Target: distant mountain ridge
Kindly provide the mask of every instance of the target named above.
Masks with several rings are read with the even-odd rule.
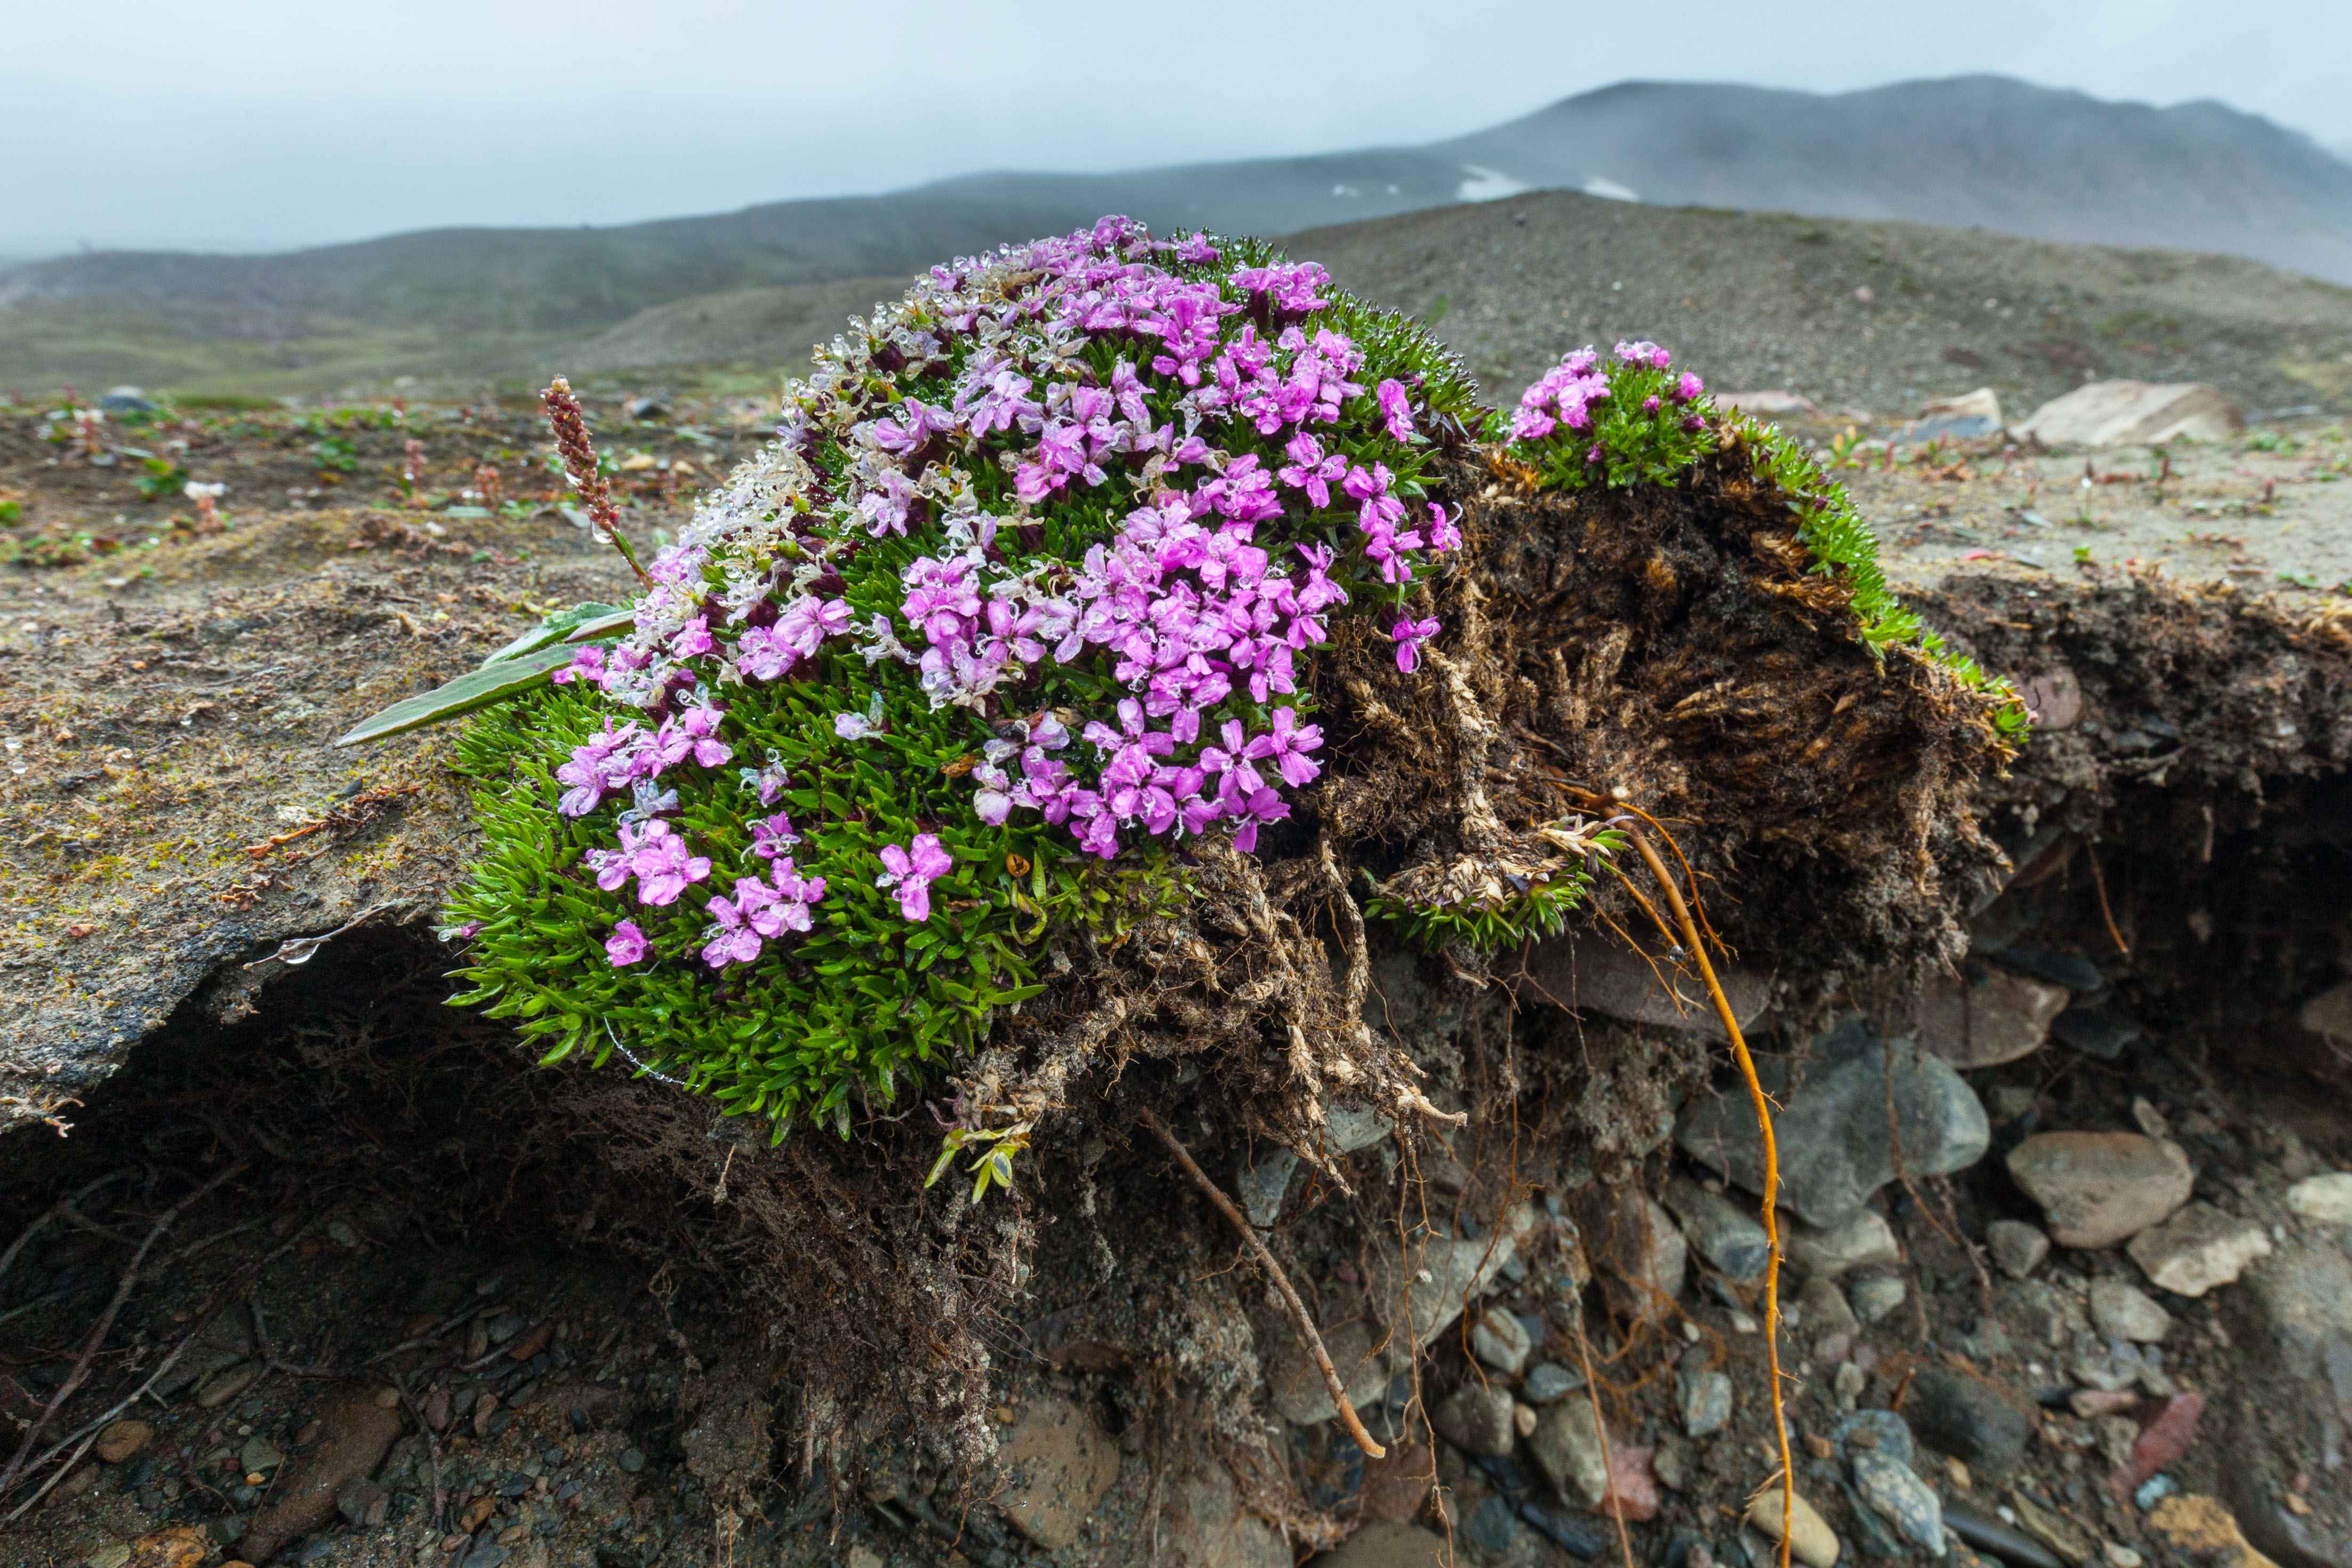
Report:
[[[782,202],[726,214],[603,228],[437,230],[264,256],[112,251],[54,258],[0,270],[0,361],[47,363],[103,326],[141,325],[186,340],[270,344],[368,332],[578,335],[610,328],[649,308],[713,293],[906,274],[949,256],[1083,225],[1106,211],[1126,211],[1163,229],[1195,225],[1275,235],[1549,187],[1682,204],[1975,225],[2040,238],[2234,253],[2336,281],[2352,282],[2352,164],[2273,122],[2208,102],[2158,110],[1990,77],[1963,77],[1828,96],[1735,86],[1632,82],[1583,94],[1488,131],[1432,145],[1097,174],[982,172],[882,195]]]

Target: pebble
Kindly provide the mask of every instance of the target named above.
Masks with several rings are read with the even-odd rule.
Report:
[[[1857,1017],[1816,1043],[1812,1063],[1801,1087],[1792,1087],[1785,1065],[1766,1064],[1764,1086],[1782,1105],[1773,1123],[1780,1153],[1780,1201],[1811,1225],[1828,1228],[1843,1224],[1896,1174],[1890,1121],[1898,1128],[1905,1167],[1915,1176],[1951,1174],[1978,1163],[1990,1145],[1990,1126],[1974,1092],[1949,1064],[1923,1050],[1885,1048]],[[1760,1144],[1750,1109],[1742,1096],[1700,1096],[1689,1101],[1676,1135],[1686,1154],[1751,1192],[1760,1191],[1763,1172]]]
[[[2118,1542],[2109,1542],[2103,1544],[2103,1554],[2110,1568],[2143,1568],[2144,1559],[2140,1552]]]
[[[1785,1503],[1781,1489],[1772,1488],[1758,1494],[1751,1501],[1746,1514],[1747,1522],[1777,1543],[1782,1537],[1784,1505],[1790,1514],[1789,1538],[1793,1555],[1811,1568],[1833,1568],[1840,1556],[1840,1545],[1835,1534],[1809,1502],[1800,1494]]]
[[[1728,1375],[1720,1369],[1708,1369],[1677,1375],[1678,1406],[1685,1430],[1691,1438],[1705,1437],[1721,1429],[1728,1421],[1733,1411],[1734,1385]]]
[[[1628,1522],[1645,1522],[1656,1517],[1659,1505],[1652,1448],[1612,1445],[1608,1454],[1610,1483],[1594,1511],[1607,1517],[1620,1518]]]
[[[1287,1186],[1299,1162],[1297,1155],[1286,1148],[1275,1149],[1253,1165],[1240,1168],[1236,1180],[1236,1194],[1251,1224],[1260,1228],[1270,1228],[1278,1218]]]
[[[2192,1391],[2174,1394],[2141,1428],[2131,1446],[2126,1458],[2109,1479],[2109,1489],[2118,1497],[2134,1491],[2154,1476],[2186,1455],[2196,1440],[2198,1425],[2204,1405],[2202,1395]]]
[[[197,1406],[207,1409],[216,1408],[236,1397],[257,1380],[262,1370],[260,1362],[247,1360],[224,1367],[207,1375],[198,1385],[194,1396]]]
[[[1859,1280],[1852,1286],[1849,1293],[1854,1313],[1864,1324],[1874,1324],[1882,1321],[1902,1305],[1906,1298],[1906,1287],[1901,1276],[1874,1273]]]
[[[2179,1145],[2133,1133],[2070,1131],[2034,1134],[2020,1143],[2006,1158],[2009,1170],[2021,1189],[2043,1208],[2052,1239],[2063,1246],[2095,1249],[2124,1241],[2163,1221],[2190,1198],[2195,1175]]]
[[[1050,1392],[1025,1401],[1017,1423],[1003,1438],[1001,1452],[1009,1483],[999,1495],[999,1507],[1021,1533],[1048,1552],[1063,1552],[1079,1540],[1084,1523],[1118,1477],[1119,1448],[1086,1408]]]
[[[1888,1221],[1874,1210],[1863,1209],[1834,1227],[1822,1228],[1798,1224],[1789,1226],[1783,1233],[1787,1259],[1799,1274],[1807,1278],[1834,1279],[1859,1269],[1895,1266],[1902,1258]]]
[[[1857,1489],[1866,1504],[1895,1526],[1906,1541],[1933,1558],[1941,1558],[1946,1552],[1940,1502],[1936,1494],[1905,1463],[1882,1451],[1861,1449],[1853,1454],[1852,1463]]]
[[[1770,1257],[1770,1241],[1758,1217],[1720,1194],[1710,1192],[1686,1177],[1678,1176],[1668,1183],[1663,1195],[1664,1203],[1676,1218],[1690,1246],[1721,1274],[1738,1283],[1751,1284],[1763,1278]]]
[[[2286,1192],[2287,1207],[2299,1216],[2322,1223],[2352,1225],[2352,1173],[2337,1172],[2309,1177],[2294,1184]]]
[[[2025,1280],[2047,1257],[2051,1249],[2050,1238],[2039,1228],[2022,1221],[2001,1219],[1991,1222],[1987,1228],[1987,1241],[1996,1265],[2011,1279]]]
[[[1525,1404],[1515,1403],[1512,1413],[1514,1428],[1520,1438],[1531,1436],[1540,1420],[1540,1415],[1535,1408]]]
[[[1845,1296],[1832,1278],[1815,1276],[1806,1281],[1798,1298],[1802,1327],[1807,1333],[1815,1337],[1850,1332],[1857,1326],[1857,1319]]]
[[[1637,1186],[1601,1187],[1597,1184],[1583,1189],[1576,1216],[1588,1254],[1607,1276],[1604,1286],[1614,1307],[1638,1322],[1656,1322],[1672,1315],[1671,1302],[1681,1293],[1687,1270],[1688,1245],[1671,1214]]]
[[[1475,1381],[1465,1384],[1441,1400],[1431,1413],[1431,1419],[1438,1433],[1466,1454],[1502,1457],[1511,1454],[1517,1435],[1511,1394],[1496,1383],[1482,1385]]]
[[[1828,1435],[1832,1452],[1850,1461],[1862,1451],[1881,1452],[1907,1467],[1916,1464],[1916,1443],[1902,1416],[1890,1411],[1860,1411],[1838,1423]]]
[[[153,1437],[153,1428],[147,1423],[133,1418],[115,1421],[101,1431],[92,1449],[98,1458],[109,1464],[121,1464],[142,1449]]]
[[[283,1462],[284,1455],[268,1437],[257,1435],[245,1441],[239,1452],[238,1462],[248,1475],[269,1472]]]
[[[1833,1378],[1832,1389],[1841,1409],[1852,1411],[1866,1385],[1867,1375],[1860,1365],[1850,1359],[1839,1364]]]
[[[1510,1377],[1518,1375],[1535,1347],[1527,1326],[1511,1312],[1497,1310],[1483,1314],[1472,1331],[1471,1348],[1475,1358],[1487,1366]]]
[[[1511,1501],[1499,1494],[1490,1494],[1473,1510],[1464,1528],[1464,1534],[1472,1545],[1489,1554],[1499,1555],[1507,1552],[1517,1542],[1521,1532],[1520,1521]]]
[[[1589,1510],[1598,1506],[1608,1490],[1611,1478],[1589,1400],[1578,1399],[1558,1403],[1546,1411],[1529,1442],[1537,1461],[1565,1500]]]
[[[1613,1543],[1613,1536],[1591,1522],[1530,1501],[1520,1504],[1520,1516],[1550,1541],[1579,1559],[1589,1562],[1603,1555]],[[1695,1557],[1685,1567],[1700,1568]],[[1426,1561],[1442,1563],[1445,1558],[1439,1556]],[[1414,1563],[1410,1568],[1422,1568],[1421,1563]]]
[[[2177,1294],[2195,1298],[2216,1287],[2234,1281],[2251,1262],[2272,1252],[2272,1239],[2259,1224],[2237,1218],[2209,1203],[2191,1202],[2160,1225],[2135,1236],[2126,1249],[2155,1285]]]
[[[638,1448],[632,1447],[624,1451],[619,1459],[620,1468],[625,1472],[635,1474],[643,1471],[646,1464],[646,1456]]]
[[[1538,1406],[1548,1405],[1585,1385],[1580,1373],[1550,1362],[1542,1362],[1527,1371],[1522,1388],[1523,1396],[1530,1403]]]
[[[1375,1521],[1358,1530],[1336,1551],[1318,1560],[1318,1568],[1424,1568],[1446,1561],[1450,1544],[1444,1537],[1408,1522]]]
[[[2135,1504],[2144,1511],[2152,1511],[2161,1500],[2177,1494],[2180,1490],[2179,1482],[2171,1476],[2160,1474],[2150,1478],[2133,1493]]]
[[[1958,1501],[1944,1505],[1944,1521],[1965,1544],[1981,1552],[1986,1552],[2016,1568],[2068,1568],[2049,1549],[2004,1521],[1979,1512],[1973,1508]]]
[[[1959,1458],[1975,1472],[2000,1479],[2015,1470],[2036,1423],[2032,1410],[1986,1378],[1952,1368],[1928,1365],[1916,1372],[1905,1400],[1904,1414],[1916,1437],[1936,1450]]]
[[[2102,1334],[2141,1343],[2161,1343],[2175,1326],[2171,1314],[2146,1293],[2120,1280],[2104,1277],[2092,1282],[2089,1292],[2089,1307],[2093,1321]]]
[[[1931,978],[1919,998],[1916,1014],[1917,1043],[1960,1070],[1975,1070],[2016,1061],[2042,1048],[2053,1021],[2074,998],[2066,988],[2005,969],[1990,967],[1973,985],[1940,976]]]

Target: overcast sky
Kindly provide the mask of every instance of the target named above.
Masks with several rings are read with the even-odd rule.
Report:
[[[1864,0],[1351,1],[1161,0],[714,4],[705,0],[578,0],[563,6],[491,0],[405,0],[398,5],[321,5],[315,0],[110,0],[100,8],[27,4],[6,19],[0,70],[10,130],[0,160],[0,257],[95,247],[280,248],[436,225],[601,224],[717,211],[791,196],[870,192],[983,168],[1095,169],[1422,141],[1485,127],[1577,92],[1628,78],[1731,81],[1830,91],[1980,70],[2159,105],[2208,97],[2272,118],[2336,148],[2352,143],[2352,4],[2345,0],[1985,0],[1957,9]]]

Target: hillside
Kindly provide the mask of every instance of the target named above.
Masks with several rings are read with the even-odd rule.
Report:
[[[117,252],[54,258],[0,270],[0,386],[111,382],[253,390],[327,389],[384,373],[493,375],[520,371],[551,350],[669,302],[706,295],[906,273],[941,258],[1129,211],[1162,228],[1188,225],[1278,235],[1494,199],[1535,187],[1637,195],[1646,203],[1966,225],[2042,238],[2233,253],[2321,277],[2352,281],[2352,165],[2271,122],[2208,103],[2157,110],[1991,78],[1965,78],[1831,96],[1705,84],[1629,83],[1577,97],[1491,130],[1441,144],[1098,174],[982,172],[881,195],[773,203],[727,214],[604,228],[441,230],[265,256]]]

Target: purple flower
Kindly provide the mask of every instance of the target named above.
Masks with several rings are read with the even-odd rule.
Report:
[[[583,678],[593,684],[603,685],[605,672],[604,650],[599,645],[591,643],[579,648],[570,664],[556,670],[551,678],[553,684],[562,685]]]
[[[630,966],[641,961],[647,956],[648,946],[646,936],[633,920],[624,919],[618,922],[604,946],[609,964],[615,967]]]
[[[917,834],[910,846],[885,845],[879,852],[886,873],[876,880],[877,887],[896,887],[902,916],[909,922],[927,922],[930,910],[929,888],[933,882],[953,869],[953,862],[935,834]]]
[[[1250,739],[1245,751],[1254,759],[1273,759],[1285,781],[1295,788],[1302,787],[1318,776],[1321,768],[1306,755],[1321,745],[1319,726],[1297,724],[1296,708],[1286,706],[1273,711],[1271,730]]]
[[[852,712],[843,712],[835,715],[833,723],[834,731],[837,737],[845,740],[856,741],[881,732],[882,727],[875,725],[862,715]]]
[[[1449,517],[1441,503],[1432,502],[1427,504],[1431,518],[1427,531],[1428,547],[1433,551],[1441,553],[1449,552],[1461,547],[1463,539],[1456,522]]]
[[[1401,672],[1409,674],[1417,669],[1419,662],[1419,645],[1435,635],[1441,629],[1441,622],[1434,617],[1420,621],[1402,616],[1392,627],[1391,635],[1397,645],[1397,664]]]
[[[751,825],[753,839],[752,853],[760,859],[773,861],[786,849],[801,841],[787,814],[779,812],[768,818],[755,821]]]
[[[771,881],[778,894],[777,917],[783,929],[804,933],[812,928],[811,909],[823,899],[827,884],[824,877],[804,877],[799,874],[791,857],[783,857],[771,869]]]
[[[1410,440],[1416,434],[1405,389],[1402,383],[1393,379],[1383,379],[1377,387],[1377,399],[1383,414],[1388,434],[1396,440]]]
[[[1677,402],[1689,402],[1699,397],[1705,391],[1705,382],[1695,373],[1684,371],[1672,393]]]
[[[656,820],[645,824],[633,846],[629,861],[628,871],[637,877],[639,902],[651,905],[666,905],[675,902],[689,883],[706,879],[712,866],[709,858],[690,855],[683,839],[677,836],[667,822]]]
[[[763,946],[761,936],[753,928],[739,903],[720,895],[707,902],[706,910],[715,923],[701,954],[704,962],[712,968],[721,968],[731,963],[751,961],[758,957]]]

